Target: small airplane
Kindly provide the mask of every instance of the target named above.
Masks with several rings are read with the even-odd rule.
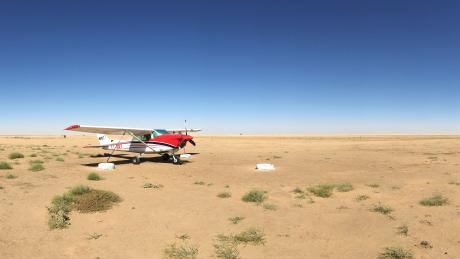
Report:
[[[161,155],[164,161],[172,160],[173,164],[181,164],[180,155],[176,155],[177,152],[185,147],[188,141],[194,146],[197,144],[193,141],[193,136],[188,135],[189,132],[197,132],[202,130],[200,129],[187,129],[186,125],[184,129],[143,129],[135,128],[113,127],[99,126],[77,125],[71,125],[63,130],[92,133],[96,133],[99,141],[100,145],[96,146],[86,146],[89,147],[95,147],[102,148],[105,150],[112,150],[107,160],[107,163],[115,151],[133,152],[139,154],[131,160],[135,164],[139,164],[142,155],[146,153],[156,153]],[[110,139],[105,135],[122,135],[122,138],[118,140]],[[123,137],[127,134],[133,138],[130,140],[123,140]]]

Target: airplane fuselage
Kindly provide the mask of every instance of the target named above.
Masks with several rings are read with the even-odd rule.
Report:
[[[106,146],[102,148],[108,150],[113,150],[129,152],[141,153],[174,153],[184,147],[186,142],[194,138],[188,135],[178,134],[164,134],[157,137],[148,139],[149,140],[144,141],[134,138],[130,141],[122,141],[112,140],[112,142]]]

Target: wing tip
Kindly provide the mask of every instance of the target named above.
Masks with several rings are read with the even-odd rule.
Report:
[[[71,125],[65,128],[64,130],[72,130],[80,127],[80,125],[74,124],[75,125]]]

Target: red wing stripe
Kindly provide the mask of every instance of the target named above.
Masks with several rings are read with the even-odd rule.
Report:
[[[78,128],[80,128],[80,125],[72,125],[68,127],[63,130],[70,130]]]

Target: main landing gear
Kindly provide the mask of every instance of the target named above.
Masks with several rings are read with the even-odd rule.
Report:
[[[163,161],[167,161],[172,160],[173,164],[177,165],[181,165],[182,163],[181,158],[180,160],[180,155],[170,154],[164,153],[166,154],[162,154],[161,157]],[[140,164],[141,160],[141,156],[144,154],[139,154],[141,155],[132,158],[133,165],[134,164]]]
[[[141,160],[141,156],[144,154],[139,154],[139,155],[133,158],[132,159],[133,164],[140,164]]]
[[[171,158],[169,154],[165,153],[167,154],[162,154],[161,158],[162,158],[163,161],[169,161],[170,157]]]
[[[163,161],[168,161],[172,160],[173,164],[179,165],[183,163],[182,162],[180,159],[180,156],[178,155],[165,153],[164,155],[163,153],[161,157]]]

